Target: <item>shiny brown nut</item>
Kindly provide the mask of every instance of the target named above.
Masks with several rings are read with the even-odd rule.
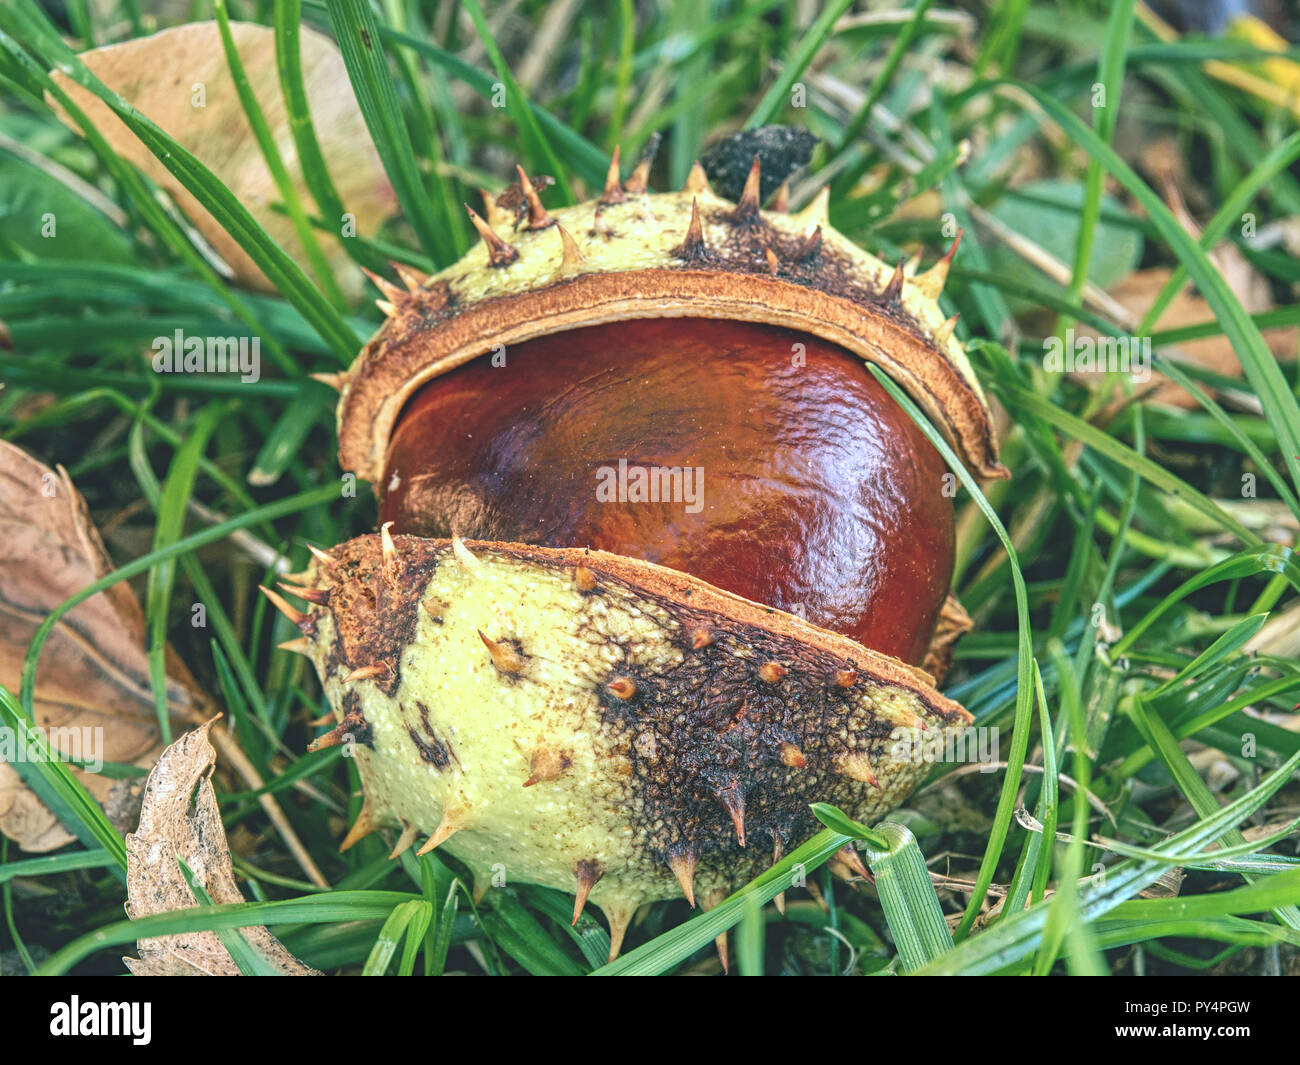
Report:
[[[793,612],[883,653],[921,664],[952,577],[954,507],[944,488],[942,458],[857,358],[818,338],[765,325],[676,318],[607,324],[531,340],[508,350],[504,365],[479,359],[425,385],[400,416],[382,480],[380,518],[398,533],[567,547],[591,547],[668,566],[759,603]]]

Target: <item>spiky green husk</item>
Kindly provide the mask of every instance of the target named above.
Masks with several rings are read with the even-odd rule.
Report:
[[[356,761],[365,792],[365,810],[349,840],[387,826],[407,845],[417,838],[444,848],[471,868],[477,883],[523,881],[575,892],[605,910],[617,940],[641,902],[677,896],[716,898],[742,884],[816,829],[808,804],[826,800],[865,820],[895,807],[924,774],[924,762],[897,756],[896,741],[928,728],[933,738],[967,727],[970,715],[934,690],[926,674],[789,615],[736,597],[676,571],[600,552],[388,536],[387,530],[332,548],[289,592],[306,598],[313,609],[290,613],[307,638],[296,647],[314,662],[339,724],[316,744],[343,743]]]

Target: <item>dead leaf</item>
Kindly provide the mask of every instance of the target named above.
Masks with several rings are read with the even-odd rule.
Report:
[[[149,767],[162,749],[149,678],[144,616],[129,586],[120,583],[78,605],[57,624],[44,645],[38,665],[33,706],[35,721],[51,744],[67,755]],[[55,607],[114,568],[82,500],[63,469],[52,470],[13,445],[0,440],[0,558],[0,682],[17,693],[23,660],[34,632]],[[25,786],[14,768],[0,763],[0,829],[26,851],[45,853],[75,839]],[[213,711],[182,662],[167,649],[168,704],[177,723],[194,723]],[[105,807],[129,818],[120,828],[129,828],[133,806],[122,793],[140,784],[76,770],[89,792]]]
[[[137,831],[127,836],[127,914],[132,920],[199,905],[177,861],[182,860],[216,905],[246,902],[236,884],[230,853],[210,777],[217,756],[207,737],[214,718],[183,736],[164,751],[148,778]],[[139,959],[122,959],[134,975],[239,975],[239,969],[215,931],[200,931],[138,940]],[[240,928],[245,939],[284,975],[321,975],[295,959],[265,927]]]
[[[1282,609],[1274,611],[1258,632],[1244,646],[1244,651],[1250,654],[1273,655],[1283,658],[1300,658],[1300,599],[1295,599]],[[1300,724],[1300,717],[1288,715],[1286,727],[1297,728]]]
[[[21,776],[8,764],[0,763],[0,831],[18,843],[23,850],[35,853],[43,853],[63,846],[75,839],[62,825],[38,797],[27,788]]]
[[[1224,240],[1206,254],[1248,313],[1253,314],[1273,309],[1269,281],[1251,266],[1236,245]],[[1161,267],[1134,271],[1110,289],[1110,295],[1138,321],[1143,318],[1173,273],[1169,268]],[[1239,378],[1242,374],[1241,364],[1227,336],[1221,335],[1178,343],[1177,348],[1184,358],[1218,375]],[[1173,158],[1166,153],[1148,162],[1166,204],[1188,234],[1199,241],[1203,230],[1193,218],[1184,201]],[[1216,317],[1208,302],[1185,285],[1172,298],[1154,325],[1152,331],[1165,331],[1213,321]],[[1156,386],[1144,400],[1188,409],[1200,408],[1196,400],[1179,386],[1158,373],[1151,376]],[[1262,336],[1275,358],[1294,361],[1300,332],[1291,326],[1261,330]]]
[[[1241,378],[1242,371],[1238,357],[1226,335],[1178,342],[1178,351],[1202,368],[1223,376]],[[1161,267],[1134,272],[1111,289],[1111,295],[1138,318],[1145,314],[1171,275],[1171,270]],[[1154,326],[1156,332],[1214,321],[1216,315],[1204,299],[1184,288],[1175,295]],[[1261,279],[1242,258],[1240,265],[1221,270],[1249,314],[1273,308],[1265,285],[1260,286]],[[1159,374],[1152,374],[1152,382],[1158,382],[1158,387],[1146,397],[1147,401],[1191,409],[1199,409],[1197,401],[1180,387]],[[1295,327],[1278,327],[1260,331],[1274,357],[1282,360],[1295,359],[1298,333]],[[1239,259],[1241,254],[1231,247],[1232,253]]]
[[[296,262],[306,261],[289,216],[271,209],[281,198],[250,127],[231,78],[217,24],[210,21],[185,25],[83,53],[80,58],[101,80],[166,131],[214,172]],[[346,212],[354,216],[357,235],[372,234],[396,208],[396,200],[353,94],[342,56],[329,37],[303,26],[300,38],[304,87],[322,154]],[[117,152],[168,191],[242,283],[270,291],[274,287],[234,240],[103,102],[56,70],[54,76]],[[307,213],[319,213],[302,177],[278,76],[273,29],[261,25],[231,22],[231,34],[253,91]],[[339,241],[318,229],[320,243],[345,293],[355,297],[361,293],[362,277]]]
[[[38,663],[33,704],[36,725],[45,729],[47,742],[65,753],[151,767],[162,749],[148,666],[144,615],[129,586],[119,583],[83,602],[62,618],[45,642]],[[52,470],[9,443],[0,440],[0,540],[7,548],[0,560],[0,683],[17,692],[23,659],[36,629],[55,606],[114,569],[82,500],[63,469]],[[49,852],[75,839],[25,784],[16,770],[0,761],[0,830],[28,852]],[[217,708],[169,645],[166,650],[167,701],[174,723],[183,727],[211,718]],[[134,828],[142,787],[138,778],[121,781],[73,769],[121,832]],[[257,801],[305,874],[320,887],[329,886],[272,794],[260,794]],[[233,735],[219,730],[215,735],[225,761],[251,790],[261,791],[264,781]]]

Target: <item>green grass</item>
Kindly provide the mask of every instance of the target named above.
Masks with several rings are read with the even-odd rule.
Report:
[[[1253,58],[1238,41],[1158,40],[1133,3],[993,1],[978,22],[930,0],[900,4],[889,21],[861,21],[852,2],[826,3],[803,25],[799,3],[767,1],[582,6],[526,82],[523,74],[553,6],[463,3],[455,19],[415,0],[228,0],[193,13],[275,27],[277,75],[287,100],[295,156],[283,159],[250,96],[242,99],[307,259],[290,257],[204,163],[88,74],[75,52],[153,31],[148,5],[69,5],[62,25],[33,0],[0,11],[0,254],[0,318],[16,349],[0,357],[0,432],[48,462],[66,465],[96,517],[119,528],[120,568],[61,606],[42,624],[12,691],[0,687],[0,725],[28,733],[36,665],[54,623],[94,591],[134,578],[146,615],[159,715],[166,638],[220,703],[263,786],[217,791],[247,903],[122,921],[124,841],[65,764],[34,759],[16,767],[78,839],[52,857],[0,848],[1,947],[15,965],[47,972],[120,972],[120,948],[166,931],[218,930],[246,972],[264,965],[234,929],[265,923],[309,966],[356,974],[662,974],[714,968],[713,938],[731,930],[733,970],[745,973],[1204,973],[1244,951],[1254,969],[1300,945],[1300,874],[1296,830],[1300,662],[1252,644],[1300,600],[1300,564],[1292,554],[1300,508],[1300,421],[1295,360],[1272,356],[1260,328],[1300,322],[1292,291],[1300,276],[1288,254],[1249,246],[1243,215],[1265,224],[1300,214],[1295,119],[1207,76],[1203,61]],[[829,806],[815,809],[825,828],[708,914],[668,901],[647,907],[612,965],[604,923],[590,911],[570,927],[571,897],[527,884],[493,889],[475,903],[456,858],[438,853],[391,862],[377,837],[338,855],[336,843],[360,806],[354,767],[335,752],[304,754],[323,699],[307,664],[274,648],[295,632],[255,594],[266,568],[228,545],[246,532],[299,566],[309,544],[331,545],[375,526],[369,490],[339,480],[330,392],[306,377],[348,364],[380,320],[368,299],[349,307],[318,248],[344,210],[312,125],[298,54],[302,26],[334,35],[403,214],[378,235],[342,239],[350,256],[371,269],[393,258],[427,269],[452,263],[471,238],[460,204],[511,180],[513,162],[556,179],[550,203],[575,202],[599,188],[614,144],[628,168],[654,132],[665,136],[651,185],[666,188],[718,136],[774,121],[807,127],[823,141],[794,194],[831,182],[833,223],[890,262],[917,245],[938,256],[950,221],[965,231],[945,297],[986,389],[1008,415],[1001,448],[1012,479],[979,487],[925,424],[960,480],[957,594],[975,619],[944,690],[1001,733],[1001,767],[986,775],[943,765],[887,823],[861,826]],[[77,110],[47,72],[57,67],[108,104],[222,224],[274,284],[273,294],[232,288],[204,258],[175,213]],[[1109,336],[1152,335],[1158,366],[1196,398],[1196,411],[1171,411],[1104,375],[1080,382],[1044,372],[1042,340],[1081,322]],[[1016,219],[1025,169],[1077,188],[1079,208],[1063,214],[1058,280],[1018,260],[982,218]],[[264,377],[252,385],[152,373],[142,352],[178,327],[197,334],[261,336]],[[1115,232],[1137,235],[1141,266],[1171,271],[1154,309],[1134,324],[1083,298]],[[51,176],[13,158],[8,142],[77,177],[86,219],[71,251],[33,235]],[[1166,137],[1188,171],[1180,186],[1204,233],[1189,236],[1150,180],[1143,147]],[[1250,314],[1206,253],[1231,241],[1268,283],[1278,309]],[[1232,381],[1178,358],[1180,343],[1226,337],[1243,371]],[[274,794],[329,887],[313,886],[257,800]],[[1185,283],[1195,285],[1210,313],[1152,333],[1160,310]],[[848,885],[828,874],[829,857],[856,838],[877,883]],[[1185,876],[1172,901],[1147,890],[1172,868]],[[1053,249],[1060,234],[1029,229],[1020,237]],[[45,93],[71,115],[80,136],[53,117]],[[188,509],[190,498],[220,515],[210,523]],[[76,900],[48,915],[47,892]],[[208,626],[188,623],[202,601]]]

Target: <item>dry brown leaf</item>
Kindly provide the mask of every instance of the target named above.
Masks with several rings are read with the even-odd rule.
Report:
[[[216,22],[199,22],[85,52],[80,58],[101,80],[166,131],[220,178],[291,258],[303,263],[304,254],[289,216],[271,209],[281,198],[235,91]],[[304,87],[322,153],[345,210],[354,216],[357,235],[372,234],[396,208],[396,200],[353,94],[341,55],[329,37],[303,26],[300,39]],[[273,287],[245,252],[104,103],[56,70],[54,76],[117,152],[169,192],[242,283],[270,291]],[[231,33],[252,89],[307,213],[319,213],[303,181],[278,77],[273,29],[261,25],[231,22]],[[317,230],[321,246],[346,294],[360,295],[362,277],[339,241]],[[200,92],[204,106],[194,106]]]
[[[230,853],[210,777],[216,756],[207,734],[215,718],[183,736],[164,751],[148,778],[137,831],[127,836],[127,913],[131,920],[199,905],[177,861],[182,860],[216,905],[246,902],[236,884]],[[239,975],[238,967],[215,931],[200,931],[138,940],[139,959],[122,959],[136,976],[189,975]],[[245,939],[284,975],[321,975],[295,959],[265,927],[240,928]]]
[[[1254,269],[1235,245],[1224,240],[1206,254],[1248,313],[1253,314],[1273,309],[1269,281]],[[1167,268],[1157,268],[1132,273],[1110,292],[1135,317],[1143,317],[1173,272]],[[1225,335],[1180,343],[1179,352],[1202,368],[1223,376],[1241,377],[1241,363]],[[1211,321],[1216,317],[1207,302],[1184,285],[1169,303],[1153,328],[1162,331]],[[1165,202],[1186,232],[1199,241],[1203,232],[1183,199],[1178,171],[1171,159],[1151,162]],[[1157,388],[1147,396],[1147,401],[1192,409],[1200,407],[1196,400],[1179,386],[1156,373]],[[1262,335],[1271,352],[1279,359],[1295,359],[1298,333],[1294,326],[1262,330]]]
[[[0,762],[0,832],[16,841],[24,851],[42,853],[64,846],[76,838],[63,827],[39,798],[27,788],[21,776],[8,764]]]
[[[84,601],[61,619],[45,642],[38,665],[33,706],[35,721],[52,745],[65,753],[149,767],[161,750],[145,645],[145,618],[129,586],[120,583]],[[34,632],[57,605],[113,569],[83,501],[63,469],[52,470],[13,445],[0,440],[0,558],[0,682],[14,692],[18,690],[23,659]],[[43,852],[62,846],[74,838],[24,785],[14,768],[0,763],[0,829],[26,851]],[[185,666],[168,648],[167,665],[169,707],[177,723],[194,723],[213,712]],[[129,819],[134,806],[122,793],[140,784],[75,770],[90,793],[112,814],[116,809]]]
[[[152,767],[162,749],[145,648],[145,619],[133,592],[124,584],[118,584],[78,605],[58,623],[43,646],[38,665],[33,709],[37,726],[46,729],[46,741],[64,753]],[[114,569],[82,500],[63,469],[51,470],[15,446],[0,440],[0,537],[8,549],[0,559],[0,683],[17,692],[25,653],[37,627],[55,606]],[[66,845],[74,838],[25,784],[16,770],[0,761],[0,830],[28,852],[45,852]],[[216,707],[169,645],[166,649],[167,700],[174,724],[184,727],[212,717]],[[92,773],[80,773],[82,781],[120,832],[134,828],[142,787],[138,778],[122,782]],[[308,878],[322,888],[328,885],[272,794],[260,794],[259,804]],[[216,733],[224,758],[249,788],[260,791],[264,782],[232,734]]]
[[[1171,275],[1171,270],[1161,267],[1134,272],[1110,290],[1111,295],[1138,318],[1145,314]],[[1241,366],[1229,340],[1221,335],[1178,343],[1177,348],[1183,355],[1205,369],[1223,376],[1241,377]],[[1235,248],[1227,246],[1231,253],[1227,269],[1218,261],[1222,273],[1249,313],[1255,313],[1272,308],[1266,284],[1250,267]],[[1153,328],[1162,331],[1213,321],[1216,316],[1205,299],[1183,288],[1174,297]],[[1197,401],[1180,387],[1159,374],[1152,374],[1152,381],[1159,384],[1146,401],[1193,409],[1199,408]],[[1295,359],[1298,333],[1294,326],[1262,330],[1262,336],[1274,356],[1280,359]],[[1240,263],[1232,263],[1232,255],[1239,259]]]
[[[1224,240],[1206,254],[1248,313],[1254,314],[1273,309],[1269,281],[1254,269],[1235,245]],[[1168,207],[1188,234],[1198,241],[1203,231],[1188,209],[1182,193],[1184,161],[1168,143],[1159,142],[1149,148],[1144,156],[1144,167],[1151,172]],[[1170,268],[1159,267],[1133,272],[1109,290],[1109,295],[1135,320],[1142,320],[1173,273]],[[1241,363],[1226,336],[1221,335],[1178,343],[1177,351],[1189,361],[1220,376],[1242,377]],[[1166,331],[1213,321],[1216,317],[1208,303],[1184,282],[1153,326],[1153,331]],[[1192,410],[1200,406],[1191,395],[1159,373],[1151,375],[1155,387],[1144,400]],[[1295,327],[1279,327],[1260,331],[1274,357],[1294,361],[1300,334]],[[1092,330],[1080,329],[1080,333],[1096,337]]]

